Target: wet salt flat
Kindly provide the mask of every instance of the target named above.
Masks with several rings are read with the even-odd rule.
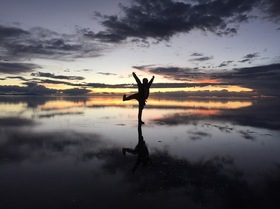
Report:
[[[278,208],[280,196],[280,122],[279,99],[227,100],[188,99],[182,100],[160,99],[150,98],[143,112],[144,125],[138,128],[137,117],[137,104],[133,102],[122,102],[121,98],[113,97],[94,97],[88,98],[66,97],[4,97],[0,98],[0,198],[1,208],[141,208]],[[149,162],[136,164],[140,157],[129,152],[123,155],[122,148],[134,149],[142,135],[149,154]]]

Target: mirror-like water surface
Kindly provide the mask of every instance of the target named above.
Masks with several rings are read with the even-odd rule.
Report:
[[[279,99],[237,100],[216,100],[188,99],[184,100],[150,99],[143,113],[144,126],[137,127],[137,104],[132,102],[123,103],[121,98],[107,97],[80,98],[74,97],[14,97],[2,96],[0,100],[0,198],[1,208],[132,208],[254,208],[278,208],[280,196],[280,122]],[[123,153],[123,148],[129,151]]]

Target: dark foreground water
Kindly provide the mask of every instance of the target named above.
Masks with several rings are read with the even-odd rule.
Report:
[[[0,209],[27,209],[102,208],[211,208],[215,209],[234,208],[280,208],[280,101],[275,99],[243,100],[165,100],[149,100],[142,117],[146,124],[141,127],[137,127],[137,103],[130,102],[124,104],[119,98],[27,97],[0,97]],[[127,148],[126,155],[122,153],[122,148]]]

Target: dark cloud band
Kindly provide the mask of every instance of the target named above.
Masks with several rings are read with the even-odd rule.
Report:
[[[0,71],[1,73],[10,74],[18,74],[22,73],[31,72],[35,69],[40,68],[40,66],[34,64],[28,63],[16,63],[0,62]]]
[[[216,0],[212,1],[208,0],[203,1],[197,0],[184,1],[166,0],[133,0],[131,6],[121,6],[122,15],[103,15],[99,13],[96,15],[101,21],[106,30],[95,33],[87,29],[83,31],[84,35],[88,37],[106,42],[111,42],[118,43],[130,38],[137,38],[142,39],[153,38],[157,40],[167,40],[176,34],[181,33],[187,33],[193,30],[199,29],[199,30],[212,32],[218,35],[225,35],[236,34],[240,23],[247,21],[253,16],[249,14],[253,9],[260,8],[264,12],[265,16],[274,21],[280,18],[279,0],[226,0],[228,1]]]
[[[79,76],[69,76],[59,75],[55,75],[51,73],[48,73],[38,72],[36,73],[31,73],[31,76],[40,77],[44,77],[56,79],[69,80],[83,80],[86,78]]]
[[[1,59],[8,60],[19,60],[23,58],[43,58],[70,59],[84,57],[93,57],[100,56],[100,51],[102,51],[104,46],[103,44],[87,40],[81,37],[80,33],[74,34],[62,34],[46,29],[40,27],[32,28],[29,30],[24,30],[19,28],[0,25],[0,46],[4,49],[1,55]]]

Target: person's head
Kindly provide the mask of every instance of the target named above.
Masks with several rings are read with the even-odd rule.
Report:
[[[148,83],[148,79],[147,78],[143,78],[143,84],[147,84]]]

